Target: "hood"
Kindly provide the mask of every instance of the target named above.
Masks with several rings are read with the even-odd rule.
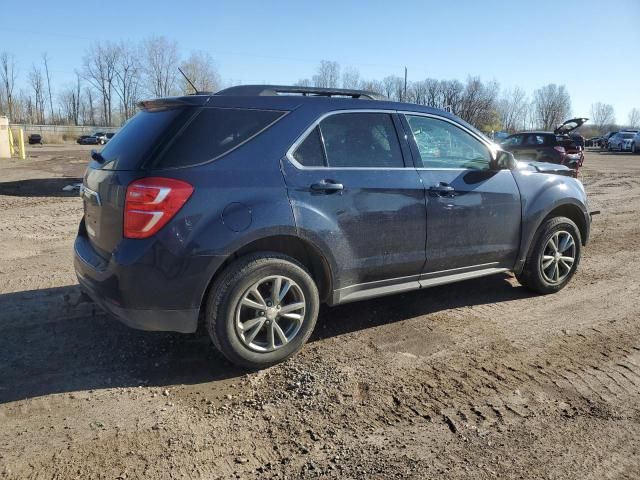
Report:
[[[518,168],[525,170],[536,171],[534,172],[549,174],[555,174],[565,176],[573,177],[575,175],[575,171],[563,165],[545,162],[531,161],[526,161],[518,160]]]
[[[555,134],[566,134],[578,128],[590,119],[586,118],[575,118],[566,121],[556,128],[554,131]]]

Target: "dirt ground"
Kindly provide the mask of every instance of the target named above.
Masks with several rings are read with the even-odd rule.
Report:
[[[593,223],[592,236],[578,274],[566,289],[553,296],[533,296],[522,289],[512,277],[503,275],[322,310],[316,333],[301,353],[284,364],[249,375],[229,365],[214,352],[207,337],[132,331],[80,300],[72,266],[72,242],[81,214],[81,200],[61,188],[81,177],[90,147],[62,145],[30,149],[27,161],[0,161],[0,478],[263,478],[391,478],[640,479],[640,155],[588,153],[583,176],[593,209],[603,210]]]

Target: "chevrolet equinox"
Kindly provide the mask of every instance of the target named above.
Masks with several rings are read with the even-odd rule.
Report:
[[[511,271],[525,288],[547,295],[563,288],[574,275],[589,234],[591,219],[583,186],[565,166],[516,159],[461,119],[438,109],[390,101],[364,91],[256,85],[233,87],[220,92],[141,102],[139,112],[98,152],[93,152],[80,191],[85,206],[75,245],[75,266],[82,289],[100,306],[133,328],[194,333],[202,322],[216,347],[232,362],[252,369],[279,363],[301,349],[313,331],[321,302],[333,305]]]

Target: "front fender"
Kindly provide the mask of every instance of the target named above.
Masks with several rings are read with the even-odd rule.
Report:
[[[535,239],[536,233],[541,225],[548,216],[556,212],[560,215],[569,217],[577,224],[581,232],[582,243],[586,244],[589,236],[590,220],[587,198],[582,184],[576,179],[565,176],[543,173],[521,169],[513,172],[521,193],[522,205],[522,233],[518,258],[514,269],[518,274],[524,266],[528,252]]]

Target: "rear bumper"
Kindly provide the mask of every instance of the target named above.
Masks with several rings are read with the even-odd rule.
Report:
[[[209,282],[226,257],[220,256],[182,256],[170,255],[157,243],[132,253],[132,248],[122,248],[120,255],[117,249],[107,261],[95,251],[87,237],[79,234],[74,245],[74,264],[77,277],[82,289],[95,303],[130,327],[143,330],[191,333],[196,331],[201,303]]]
[[[99,306],[105,311],[115,317],[124,324],[135,329],[150,331],[172,331],[182,333],[194,333],[197,329],[198,323],[199,309],[171,310],[144,310],[124,308],[117,305],[101,296],[98,292],[94,290],[95,285],[90,281],[83,277],[78,273],[78,278],[82,291],[86,294]]]

